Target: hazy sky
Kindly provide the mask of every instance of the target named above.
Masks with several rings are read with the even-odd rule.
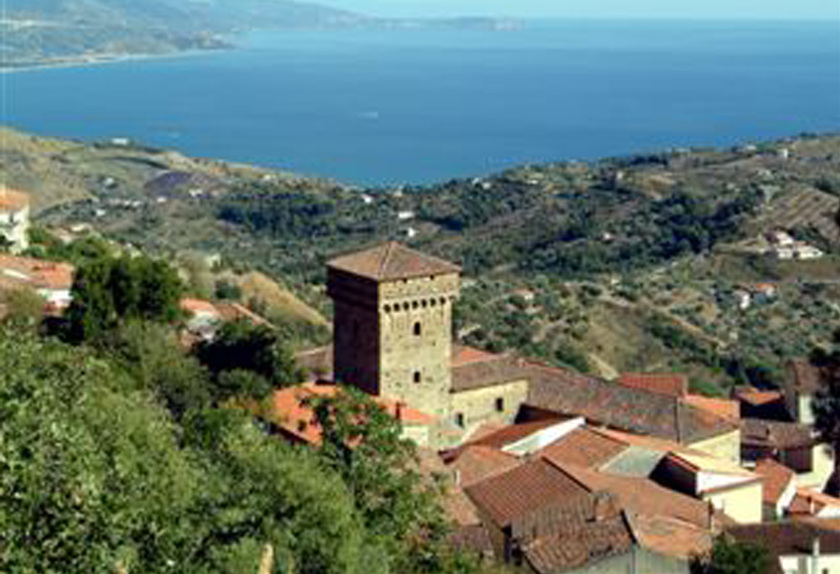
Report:
[[[521,16],[584,17],[622,18],[627,17],[664,17],[724,19],[733,18],[808,19],[827,19],[840,20],[840,0],[320,0],[325,4],[386,16],[429,16],[475,14]]]

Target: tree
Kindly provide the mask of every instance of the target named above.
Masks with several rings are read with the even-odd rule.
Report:
[[[814,428],[820,440],[831,447],[834,454],[835,470],[830,480],[826,486],[826,492],[835,496],[840,495],[840,331],[835,336],[835,347],[829,349],[819,348],[814,351],[810,359],[812,365],[820,371],[820,387],[813,400],[812,406],[814,418]]]
[[[692,570],[698,574],[767,574],[771,563],[770,556],[767,550],[754,544],[735,541],[726,535],[722,535],[715,540],[711,553],[703,559],[695,561]]]
[[[255,326],[245,320],[224,324],[214,340],[199,344],[195,352],[196,357],[215,377],[214,397],[218,402],[242,394],[255,398],[264,398],[275,388],[288,386],[301,382],[303,377],[291,351],[279,338],[276,331],[266,326]]]
[[[133,322],[116,332],[109,342],[108,351],[138,383],[140,387],[153,393],[178,421],[189,411],[209,407],[211,400],[209,374],[194,357],[187,354],[182,350],[176,330],[169,326],[153,323]]]
[[[44,317],[44,308],[47,302],[38,293],[30,289],[18,289],[6,293],[0,296],[0,300],[7,310],[3,322],[9,324],[13,324],[21,328],[36,329],[39,327]]]
[[[424,483],[417,469],[417,453],[414,443],[402,437],[401,424],[368,396],[356,389],[346,388],[334,396],[314,399],[312,403],[317,420],[321,427],[323,438],[319,453],[328,466],[339,473],[350,490],[367,527],[395,560],[394,572],[433,572],[448,571],[459,559],[445,547],[447,528],[439,502],[440,488]]]
[[[88,341],[100,342],[117,326],[135,320],[166,323],[175,321],[180,315],[179,303],[183,290],[183,286],[175,270],[165,262],[144,257],[127,257],[115,258],[104,256],[82,264],[77,270],[71,292],[73,300],[67,313],[68,339],[78,343]]]

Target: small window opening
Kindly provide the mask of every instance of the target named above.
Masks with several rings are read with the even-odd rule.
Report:
[[[466,427],[465,426],[465,418],[463,413],[457,413],[455,416],[455,421],[457,425],[458,426],[462,428]]]
[[[496,411],[501,413],[505,411],[505,410],[504,398],[500,398],[502,397],[496,399],[495,404]]]
[[[414,383],[420,383],[421,381],[421,373],[418,371],[416,371],[413,376],[413,379]]]
[[[413,332],[414,336],[421,336],[422,332],[422,327],[420,322],[416,322],[413,328]]]

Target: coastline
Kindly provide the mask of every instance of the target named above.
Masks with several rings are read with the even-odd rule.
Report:
[[[73,68],[83,68],[107,65],[158,60],[176,59],[209,55],[224,51],[236,49],[235,45],[227,48],[205,49],[195,49],[164,53],[134,54],[105,54],[94,56],[76,57],[54,62],[46,62],[42,64],[30,64],[18,66],[0,66],[0,75]]]

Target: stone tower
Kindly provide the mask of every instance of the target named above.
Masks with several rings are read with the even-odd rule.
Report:
[[[450,415],[452,306],[460,290],[460,268],[450,263],[412,250],[397,243],[388,243],[372,249],[337,258],[328,264],[328,293],[334,302],[334,373],[337,381],[355,386],[372,395],[403,402],[411,407],[444,420]]]

